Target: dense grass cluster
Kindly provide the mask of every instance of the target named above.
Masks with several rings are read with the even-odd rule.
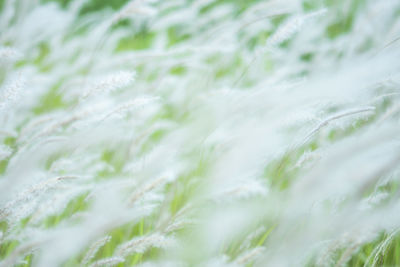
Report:
[[[400,123],[400,0],[136,0],[132,1],[36,0],[1,0],[0,5],[0,266],[173,266],[400,266],[400,150],[399,144]]]

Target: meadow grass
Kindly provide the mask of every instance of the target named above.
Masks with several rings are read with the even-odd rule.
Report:
[[[366,0],[237,1],[233,0],[185,1],[48,1],[2,0],[0,4],[0,87],[0,266],[341,266],[400,266],[399,199],[399,95],[400,73],[398,41],[400,4],[391,0],[379,2]]]

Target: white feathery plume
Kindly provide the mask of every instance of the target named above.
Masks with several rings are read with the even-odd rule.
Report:
[[[90,246],[88,251],[84,257],[82,261],[82,263],[86,265],[93,259],[100,248],[102,247],[111,240],[111,236],[106,236],[102,238],[101,238],[95,242]]]
[[[90,265],[90,267],[111,267],[121,263],[125,262],[125,259],[121,257],[110,257],[108,258],[102,259],[95,262]]]
[[[120,71],[120,72],[110,75],[108,75],[100,80],[100,81],[94,84],[82,94],[82,99],[85,99],[93,95],[97,95],[114,91],[130,84],[134,81],[135,73],[133,72],[124,71]]]
[[[268,39],[267,45],[272,47],[278,45],[283,42],[289,39],[302,28],[302,27],[309,19],[322,15],[328,11],[325,9],[321,9],[323,10],[316,11],[308,14],[302,15],[293,16],[283,23],[283,25],[279,27],[275,33]]]
[[[19,59],[22,58],[22,53],[15,49],[10,47],[0,47],[0,61],[14,61]]]
[[[0,88],[0,110],[5,110],[9,108],[17,102],[22,96],[22,90],[25,85],[25,81],[23,77],[22,78],[20,73],[18,77],[7,83]]]
[[[116,255],[124,257],[128,256],[134,253],[143,253],[147,250],[152,247],[163,248],[169,246],[173,241],[173,239],[158,233],[152,233],[154,234],[146,235],[147,236],[133,238],[133,239],[120,245],[116,250]]]

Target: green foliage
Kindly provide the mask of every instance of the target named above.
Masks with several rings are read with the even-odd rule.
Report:
[[[132,178],[126,168],[130,166],[132,158],[146,159],[152,152],[164,144],[168,137],[174,137],[175,127],[179,130],[193,123],[200,101],[194,107],[188,103],[193,99],[202,98],[212,101],[220,83],[234,87],[229,93],[240,95],[234,101],[240,104],[247,99],[241,95],[252,86],[257,87],[260,77],[253,78],[252,68],[257,68],[262,77],[279,73],[294,64],[300,65],[285,76],[290,83],[298,80],[292,78],[307,79],[314,66],[325,54],[310,47],[296,47],[295,38],[288,38],[273,48],[279,51],[262,50],[270,38],[293,15],[287,12],[268,18],[271,29],[262,29],[250,34],[246,32],[251,25],[240,26],[235,40],[242,43],[235,53],[207,52],[197,63],[185,54],[176,56],[170,52],[185,46],[197,37],[195,32],[188,30],[187,25],[176,23],[167,27],[160,32],[152,28],[152,20],[144,19],[137,24],[128,19],[121,20],[105,31],[100,40],[104,41],[120,29],[122,35],[113,44],[111,53],[116,56],[135,55],[152,50],[162,36],[165,43],[163,58],[172,58],[172,63],[149,57],[150,62],[130,62],[125,64],[135,70],[141,80],[134,86],[123,92],[115,90],[107,103],[111,105],[144,92],[158,94],[163,98],[158,110],[147,118],[135,117],[135,111],[119,120],[137,125],[124,128],[134,138],[128,142],[123,139],[112,142],[103,142],[91,149],[97,153],[101,167],[89,181],[81,182],[95,185],[113,181],[122,176],[124,181]],[[230,142],[204,146],[214,132],[210,131],[199,141],[191,136],[185,144],[189,147],[196,142],[202,143],[188,152],[184,146],[176,148],[184,151],[179,155],[186,170],[178,172],[174,180],[165,182],[162,186],[150,189],[161,193],[155,209],[140,218],[107,230],[104,234],[111,235],[111,240],[98,250],[91,262],[113,256],[119,246],[125,242],[164,230],[168,224],[178,219],[189,205],[200,206],[192,209],[198,213],[188,215],[188,221],[219,206],[216,200],[209,196],[202,198],[202,187],[206,188],[219,156],[230,149]],[[283,194],[290,192],[291,186],[309,170],[299,164],[305,153],[316,153],[371,128],[397,102],[390,97],[372,104],[376,108],[373,115],[351,120],[338,126],[328,122],[313,134],[310,139],[300,146],[290,146],[262,165],[260,178],[274,194]],[[332,265],[363,266],[400,266],[400,235],[383,232],[375,239],[361,244],[337,247],[333,250]],[[303,0],[301,7],[305,12],[312,12],[325,7],[331,11],[327,25],[322,30],[323,37],[329,39],[326,44],[332,44],[341,37],[351,34],[358,14],[367,3],[363,0],[348,1],[320,0]],[[249,249],[274,247],[274,235],[282,224],[274,218],[269,220],[259,219],[252,221],[248,230],[241,232],[220,247],[218,253],[227,257],[230,264]],[[69,78],[63,74],[56,83],[52,84],[29,110],[29,114],[35,118],[58,111],[68,111],[80,106],[76,101],[66,102],[63,92],[63,85]],[[57,213],[47,217],[38,224],[44,229],[55,229],[67,221],[78,224],[80,220],[73,217],[91,209],[90,190],[74,197]],[[41,42],[35,45],[33,56],[18,60],[13,67],[20,69],[31,66],[41,75],[53,75],[56,63],[48,63],[49,55],[55,52],[49,43]],[[207,17],[212,10],[227,5],[233,7],[232,18],[237,18],[252,6],[263,1],[216,0],[198,10],[199,16]],[[161,248],[151,247],[144,251],[132,253],[119,266],[134,266],[166,256]],[[108,1],[92,0],[84,5],[77,20],[95,12],[107,9],[119,10],[129,1],[125,0]],[[190,96],[184,99],[170,97],[175,94],[184,94],[176,88],[163,87],[165,80],[184,79],[193,74],[193,63],[208,69],[196,80],[188,80],[184,93]],[[378,192],[387,193],[394,198],[398,193],[399,183],[391,181],[379,186],[374,185],[367,188],[361,198],[366,199]],[[26,119],[19,123],[16,136],[7,136],[2,139],[4,145],[12,148],[11,159],[23,146],[18,142],[21,130],[29,123]],[[59,152],[49,153],[40,168],[51,173],[58,160],[69,157],[74,153],[61,150]],[[154,181],[151,168],[142,174],[139,184],[123,189],[124,197],[141,190]],[[175,237],[197,242],[196,231],[192,230],[192,223],[187,223],[168,234]],[[20,247],[21,241],[12,239],[2,242],[0,238],[0,259],[5,259]],[[236,126],[236,121],[229,121],[243,111],[230,108],[223,100],[218,103],[223,119]],[[62,42],[68,43],[78,36],[84,36],[92,30],[88,25],[67,33]],[[214,127],[216,132],[220,126],[214,112],[198,119],[205,122],[204,128]],[[88,245],[82,252],[66,261],[63,266],[78,266],[89,249]],[[17,231],[31,226],[32,217],[28,216],[20,219],[16,226]],[[201,262],[202,251],[182,256],[191,263]],[[32,266],[35,256],[29,252],[17,266]],[[354,50],[360,53],[367,51],[373,46],[373,41],[367,40]],[[342,106],[334,105],[324,109],[323,118],[340,111]],[[66,10],[73,0],[41,0],[42,3],[57,2]],[[92,69],[85,65],[75,72],[85,78],[91,74]],[[9,156],[0,162],[0,175],[5,174],[10,160]],[[76,53],[68,59],[71,66],[86,55]],[[309,258],[308,266],[317,266],[318,251]],[[0,231],[5,232],[11,227],[5,218],[0,223]],[[294,54],[293,61],[286,61],[279,57],[279,53]],[[160,160],[167,161],[174,151],[166,150]],[[241,204],[252,201],[252,197],[231,200]],[[259,88],[271,90],[271,96],[275,88],[270,84],[261,84]],[[210,80],[210,85],[196,91],[199,83]],[[376,95],[387,93],[387,88],[377,86]],[[300,127],[306,128],[317,123],[317,119],[313,119],[312,123],[306,123]],[[193,129],[194,136],[203,130],[203,125]],[[249,121],[259,115],[255,113],[246,114]],[[334,205],[327,200],[324,204],[328,211]],[[56,129],[62,133],[69,127],[63,125]],[[262,204],[267,198],[263,197],[253,197]],[[151,128],[164,122],[169,127]],[[297,128],[284,129],[291,133],[298,132]],[[195,1],[185,1],[188,9]],[[249,240],[255,229],[262,229]],[[250,155],[240,155],[243,162]],[[245,250],[242,246],[244,242],[249,242]],[[390,201],[383,201],[379,205],[386,205]],[[252,260],[245,266],[254,266]],[[342,56],[342,51],[332,50]],[[0,11],[5,3],[1,0]],[[176,10],[172,8],[165,15]],[[261,48],[260,54],[253,54]],[[93,60],[89,64],[97,65]],[[229,131],[237,130],[233,127]],[[79,149],[74,147],[70,151]]]

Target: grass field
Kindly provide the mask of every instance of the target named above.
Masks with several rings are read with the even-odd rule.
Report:
[[[400,2],[396,0],[133,0],[57,0],[0,0],[0,266],[72,266],[172,266],[247,266],[400,266],[400,150],[399,143],[400,123]]]

